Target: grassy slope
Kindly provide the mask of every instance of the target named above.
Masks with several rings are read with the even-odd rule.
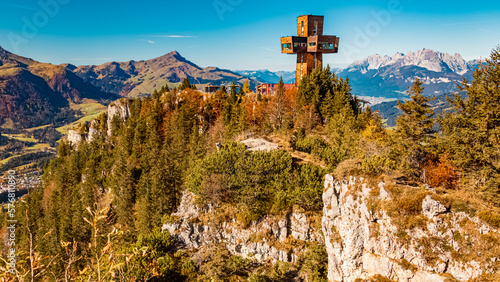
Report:
[[[76,121],[70,124],[57,128],[56,130],[63,134],[67,134],[70,129],[74,127],[83,122],[88,122],[96,118],[101,114],[107,111],[107,107],[103,105],[92,100],[85,100],[80,104],[70,104],[73,109],[82,111],[85,116]]]
[[[93,119],[98,117],[102,113],[107,111],[107,107],[93,100],[84,99],[81,104],[71,104],[71,108],[76,110],[80,110],[84,115],[82,118],[70,124],[65,125],[56,129],[63,134],[67,134],[70,129],[82,122],[87,122]],[[43,150],[50,147],[50,145],[46,143],[37,143],[38,141],[30,136],[29,132],[47,127],[52,124],[48,124],[46,125],[40,126],[26,129],[24,133],[16,134],[4,134],[4,136],[24,142],[29,142],[36,143],[35,145],[28,147],[24,149],[23,153],[32,153]],[[2,160],[0,160],[0,166],[13,158],[21,156],[23,154],[18,154]]]

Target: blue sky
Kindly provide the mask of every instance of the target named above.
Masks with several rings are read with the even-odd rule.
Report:
[[[488,56],[493,48],[500,44],[500,1],[435,1],[424,0],[346,1],[305,1],[217,0],[183,1],[75,0],[0,0],[0,46],[12,52],[38,60],[57,64],[70,63],[77,65],[100,64],[109,61],[120,61],[150,59],[175,50],[188,59],[203,67],[214,66],[236,70],[245,69],[294,70],[295,56],[280,54],[279,37],[296,34],[296,16],[304,14],[317,14],[325,16],[325,34],[340,36],[340,53],[325,56],[325,63],[335,66],[343,66],[372,54],[392,55],[396,52],[407,52],[425,48],[450,53],[461,53],[466,60]]]

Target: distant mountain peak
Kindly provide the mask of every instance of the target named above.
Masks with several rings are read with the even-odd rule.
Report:
[[[203,68],[185,58],[177,51],[171,51],[161,56],[147,60],[112,63],[107,63],[97,66],[78,66],[72,71],[79,76],[87,82],[97,87],[103,91],[124,96],[135,97],[150,93],[167,83],[172,84],[181,83],[183,79],[188,78],[192,84],[202,85],[207,84],[218,85],[231,83],[233,81],[239,84],[244,84],[246,77],[228,70],[212,67]],[[258,81],[249,79],[252,88],[259,82]]]
[[[173,51],[154,59],[161,59],[165,58],[166,59],[170,58],[174,58],[182,62],[188,61],[179,53],[180,52],[173,50],[175,51]]]
[[[363,60],[357,61],[350,65],[348,68],[355,69],[360,69],[365,72],[369,70],[380,69],[378,68],[394,65],[402,67],[405,66],[418,66],[434,72],[446,72],[451,70],[453,72],[462,75],[468,71],[468,62],[464,60],[460,54],[456,53],[452,55],[424,48],[415,52],[411,51],[405,54],[397,52],[391,57],[386,55],[382,56],[377,54],[369,56]]]

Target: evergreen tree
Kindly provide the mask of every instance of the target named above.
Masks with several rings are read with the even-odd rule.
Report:
[[[170,89],[167,83],[166,85],[165,83],[164,87],[163,85],[160,91],[160,94],[164,94],[170,91]]]
[[[310,105],[314,108],[314,112],[318,113],[322,122],[325,123],[329,118],[338,113],[343,109],[345,105],[349,105],[356,116],[360,109],[359,101],[351,95],[351,88],[347,79],[338,78],[328,67],[322,70],[320,69],[315,69],[310,75],[303,78],[297,93],[297,103],[299,108],[303,108]]]
[[[230,94],[229,103],[234,104],[238,102],[238,94],[236,89],[237,89],[235,82],[233,81],[230,87]]]
[[[328,121],[327,126],[331,146],[334,150],[334,156],[330,156],[329,165],[335,165],[347,159],[355,157],[358,148],[359,132],[356,122],[356,117],[349,103],[346,103],[338,113],[334,113]]]
[[[60,157],[64,157],[68,155],[70,151],[70,146],[67,141],[63,140],[61,140],[58,147],[58,156]]]
[[[183,81],[179,87],[180,92],[181,91],[189,89],[192,89],[193,87],[190,82],[188,77],[185,77]]]
[[[434,112],[430,107],[428,103],[434,99],[422,95],[423,89],[422,82],[418,78],[408,92],[411,99],[403,103],[398,102],[398,107],[404,113],[396,119],[397,126],[393,148],[394,149],[393,156],[399,164],[401,169],[410,175],[415,177],[419,176],[422,167],[426,160],[426,155],[429,153],[428,148],[432,138],[434,122],[433,116]]]
[[[155,100],[159,99],[161,95],[160,96],[159,92],[155,89],[152,95],[152,98]]]
[[[473,75],[473,81],[469,82],[465,80],[459,85],[459,89],[468,95],[464,100],[460,94],[455,94],[453,99],[448,98],[453,107],[452,111],[446,112],[438,119],[443,133],[443,138],[440,142],[442,146],[442,150],[448,152],[453,164],[463,169],[465,174],[471,181],[470,186],[475,185],[489,199],[500,205],[500,138],[500,90],[500,46],[492,50],[491,57],[483,64],[479,65]]]

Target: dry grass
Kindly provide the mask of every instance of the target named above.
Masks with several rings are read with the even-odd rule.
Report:
[[[480,234],[476,224],[469,220],[463,220],[460,224],[463,230],[459,235],[458,232],[454,234],[454,240],[458,242],[460,247],[459,253],[453,250],[451,252],[453,258],[458,261],[469,262],[473,260],[480,262],[486,262],[490,263],[492,258],[498,259],[500,252],[500,235],[496,232],[490,232],[486,234]],[[496,261],[496,267],[499,272],[500,270],[500,261]]]
[[[377,274],[368,279],[364,280],[359,278],[354,281],[356,282],[395,282],[395,281],[388,278],[379,274]]]
[[[483,210],[485,211],[481,211],[478,215],[478,217],[490,225],[497,228],[500,228],[500,215],[497,213],[491,210]]]
[[[352,175],[360,175],[362,170],[361,165],[361,160],[357,159],[351,159],[341,162],[336,168],[333,174],[334,178],[338,180],[342,180]]]

